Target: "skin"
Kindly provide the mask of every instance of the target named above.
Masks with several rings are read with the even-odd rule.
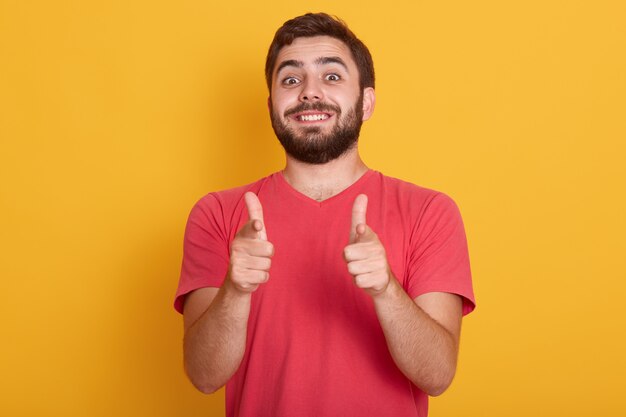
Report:
[[[443,393],[451,383],[456,370],[462,314],[462,302],[459,296],[447,293],[429,293],[411,299],[398,283],[389,267],[385,251],[376,233],[367,224],[367,196],[359,195],[354,201],[350,239],[344,250],[346,268],[354,278],[355,285],[370,294],[390,352],[398,368],[417,386],[432,397]],[[244,196],[250,219],[239,231],[231,244],[230,266],[222,288],[200,288],[187,296],[184,311],[184,359],[186,372],[194,385],[203,392],[210,393],[222,387],[237,370],[245,352],[246,332],[252,293],[270,278],[269,271],[274,249],[266,234],[261,203],[252,192]],[[306,134],[313,126],[322,133],[330,132],[340,118],[332,112],[306,111],[306,116],[324,114],[324,120],[302,120],[299,113],[284,116],[299,103],[319,102],[339,106],[343,115],[352,109],[359,96],[359,74],[350,52],[344,44],[334,38],[322,37],[299,38],[281,50],[278,57],[268,105],[301,140],[307,140]],[[298,191],[319,201],[332,197],[348,187],[368,171],[355,146],[336,159],[324,164],[307,164],[286,155],[285,180]],[[376,102],[373,88],[364,88],[362,106],[364,122],[371,117]]]

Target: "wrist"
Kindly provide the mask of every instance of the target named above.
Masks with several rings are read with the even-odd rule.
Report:
[[[389,270],[388,276],[388,280],[387,284],[383,290],[371,294],[375,302],[384,302],[391,301],[395,300],[398,296],[399,292],[403,290],[393,274]]]
[[[226,298],[234,300],[250,300],[253,289],[248,290],[241,288],[241,286],[236,283],[231,279],[230,274],[227,275],[225,279],[221,288]]]

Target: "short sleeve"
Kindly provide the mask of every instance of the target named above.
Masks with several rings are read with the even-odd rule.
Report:
[[[229,242],[223,214],[223,209],[215,195],[209,194],[198,201],[191,211],[186,226],[183,247],[183,257],[180,278],[174,304],[175,309],[179,312],[183,312],[184,301],[185,295],[194,290],[205,287],[221,287],[228,268],[229,258]]]
[[[410,255],[408,265],[408,281],[407,292],[412,299],[420,295],[430,292],[445,292],[457,294],[463,298],[463,316],[469,313],[475,309],[475,300],[473,291],[467,241],[461,216],[457,206],[453,200],[445,194],[437,193],[425,206],[418,218],[413,230],[410,241]]]

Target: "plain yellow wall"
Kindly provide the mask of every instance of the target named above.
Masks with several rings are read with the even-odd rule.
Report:
[[[431,402],[431,416],[623,416],[626,412],[622,390],[626,369],[626,315],[622,307],[626,290],[626,7],[624,1],[405,1],[401,2],[319,1],[306,7],[294,2],[126,1],[0,1],[0,275],[1,281],[0,416],[217,416],[223,414],[223,391],[208,397],[196,392],[182,374],[182,321],[171,307],[179,273],[184,225],[192,204],[207,192],[243,184],[282,168],[284,158],[268,121],[263,69],[266,50],[277,27],[289,18],[310,11],[326,11],[343,17],[373,52],[377,73],[377,108],[372,120],[366,123],[361,138],[362,157],[376,170],[451,194],[462,210],[469,240],[478,309],[464,321],[459,371],[451,390]]]

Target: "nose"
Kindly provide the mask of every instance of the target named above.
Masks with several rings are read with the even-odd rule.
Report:
[[[308,78],[303,84],[302,89],[299,96],[299,100],[303,102],[319,101],[323,99],[323,92],[320,84],[317,80]]]

